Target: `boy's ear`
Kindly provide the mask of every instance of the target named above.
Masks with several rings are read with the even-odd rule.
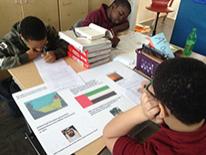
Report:
[[[165,118],[167,114],[166,115],[165,107],[160,103],[158,104],[159,108],[159,112],[152,121],[155,123],[160,124],[164,121],[164,117]]]
[[[168,113],[165,106],[163,106],[160,102],[159,104],[160,112],[158,116],[163,119],[164,118],[169,115],[168,114]]]

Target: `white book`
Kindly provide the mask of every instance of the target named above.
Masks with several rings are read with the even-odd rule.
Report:
[[[100,50],[92,52],[89,52],[88,54],[88,58],[90,58],[103,55],[108,54],[112,55],[111,54],[111,49],[106,49],[104,50]]]
[[[60,32],[59,33],[60,38],[64,40],[75,47],[77,49],[83,52],[83,51],[88,50],[88,51],[93,50],[98,50],[98,49],[103,47],[107,48],[112,46],[111,41],[105,38],[102,38],[95,40],[92,41],[85,38],[77,37],[75,35],[73,31],[71,30],[68,31]]]
[[[87,48],[88,52],[90,53],[103,50],[110,49],[111,51],[112,47],[111,41],[110,43],[97,45],[98,46],[92,46]]]
[[[95,62],[100,61],[104,59],[109,58],[111,59],[111,57],[110,53],[102,55],[101,55],[89,58],[88,57],[88,61],[90,64]]]
[[[99,65],[104,64],[112,60],[110,59],[112,58],[108,57],[107,58],[100,60],[90,63],[90,68],[93,67],[95,67]]]
[[[105,37],[111,38],[113,37],[111,32],[107,29],[97,25],[93,23],[90,23],[89,26],[79,27],[75,28],[75,30],[77,33],[78,34],[83,37],[85,37],[90,40],[94,40],[99,39]]]

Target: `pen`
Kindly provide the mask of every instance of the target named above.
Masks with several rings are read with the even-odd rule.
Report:
[[[44,54],[48,53],[47,52],[47,48],[45,47],[43,47],[42,52]]]
[[[42,48],[42,52],[41,56],[43,57],[47,54],[46,47],[44,47]]]

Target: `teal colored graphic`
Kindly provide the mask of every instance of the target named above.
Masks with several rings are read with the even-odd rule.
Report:
[[[63,99],[55,92],[48,94],[44,96],[38,98],[25,103],[26,106],[29,111],[35,120],[36,119],[40,118],[48,114],[63,108],[64,107],[68,106],[67,105]]]

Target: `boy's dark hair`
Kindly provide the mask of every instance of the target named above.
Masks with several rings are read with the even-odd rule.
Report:
[[[128,0],[114,0],[112,4],[110,5],[116,4],[114,5],[126,7],[128,10],[130,15],[131,11],[131,6]]]
[[[27,16],[29,17],[26,17],[21,21],[20,26],[20,34],[22,35],[25,40],[43,40],[46,36],[47,35],[46,28],[44,24],[39,18],[31,16]]]
[[[206,114],[206,65],[202,62],[195,59],[189,58],[176,58],[178,59],[173,59],[165,61],[159,65],[154,76],[153,86],[155,95],[160,102],[167,107],[176,118],[182,122],[189,125],[200,122],[201,120],[205,118]]]

